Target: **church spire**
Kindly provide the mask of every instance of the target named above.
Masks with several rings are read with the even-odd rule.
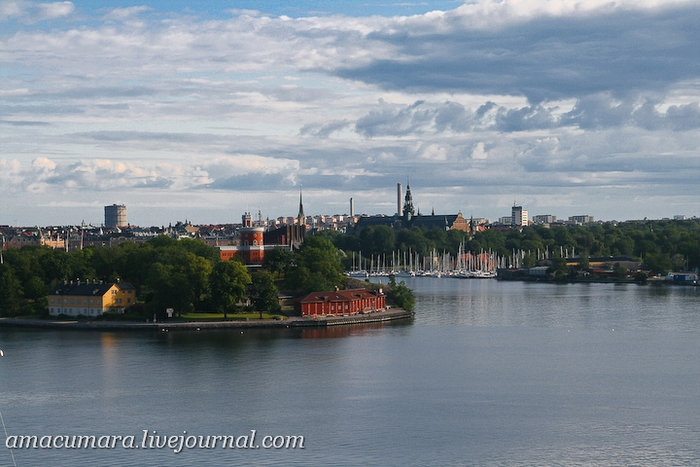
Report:
[[[299,225],[304,225],[306,222],[305,216],[303,208],[302,191],[300,188],[299,207],[299,211],[297,216],[297,220]]]

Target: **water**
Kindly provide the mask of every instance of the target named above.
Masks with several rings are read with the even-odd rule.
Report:
[[[595,284],[564,285],[421,278],[407,281],[417,294],[416,317],[412,323],[309,330],[175,332],[164,333],[31,330],[0,328],[0,346],[7,355],[0,360],[0,406],[9,435],[120,435],[140,444],[144,433],[163,435],[249,435],[255,429],[257,444],[266,435],[304,435],[304,449],[185,449],[177,455],[172,449],[25,449],[13,451],[18,466],[130,465],[137,466],[184,465],[697,465],[700,461],[700,309],[699,288]],[[0,445],[0,466],[12,464],[11,452]]]

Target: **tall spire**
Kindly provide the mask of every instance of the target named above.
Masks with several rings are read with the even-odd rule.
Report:
[[[299,211],[297,216],[297,220],[299,225],[304,225],[306,222],[305,216],[303,208],[302,191],[300,188],[299,207]]]
[[[404,201],[403,212],[403,216],[405,220],[410,221],[411,217],[415,215],[415,211],[413,203],[411,193],[410,186],[407,182],[406,192]]]

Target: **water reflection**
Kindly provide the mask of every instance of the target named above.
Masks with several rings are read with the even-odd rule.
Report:
[[[304,452],[192,451],[176,455],[168,451],[123,450],[71,452],[64,450],[24,450],[18,453],[18,465],[345,465],[691,465],[700,461],[697,439],[700,428],[699,371],[700,321],[697,290],[691,288],[596,284],[536,284],[425,278],[406,281],[417,293],[414,322],[308,329],[135,332],[56,331],[0,328],[0,344],[8,355],[0,361],[0,404],[11,434],[82,433],[137,434],[144,428],[171,435],[187,430],[194,434],[243,433],[251,429],[274,434],[298,433],[307,436],[308,446]],[[5,452],[0,446],[0,465],[6,464]]]
[[[503,282],[492,280],[468,280],[418,278],[406,280],[407,285],[413,289],[417,299],[415,324],[441,325],[490,326],[591,328],[618,329],[635,328],[639,329],[700,330],[700,314],[698,308],[700,297],[697,287],[686,287],[662,285],[612,284],[560,284],[517,282]]]

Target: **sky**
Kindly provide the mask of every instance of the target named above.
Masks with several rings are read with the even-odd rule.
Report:
[[[125,204],[130,224],[148,226],[187,220],[196,224],[239,222],[245,210],[270,218],[296,215],[301,192],[306,214],[349,214],[351,197],[357,213],[393,215],[396,211],[396,183],[410,184],[415,205],[422,214],[462,214],[494,220],[509,215],[514,202],[533,215],[592,215],[597,221],[700,216],[700,2],[676,0],[494,0],[398,2],[391,0],[329,1],[127,1],[119,0],[40,2],[24,0],[0,0],[0,225],[68,225],[104,223],[104,205]]]

